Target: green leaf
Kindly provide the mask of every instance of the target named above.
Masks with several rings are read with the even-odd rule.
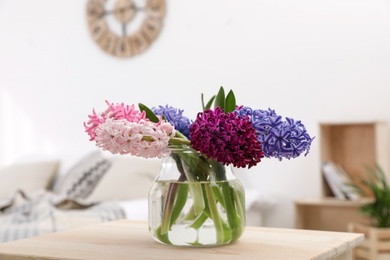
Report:
[[[390,207],[389,209],[390,201],[390,190],[384,173],[380,166],[377,163],[375,167],[365,165],[367,175],[365,179],[361,180],[361,183],[368,188],[371,192],[373,196],[373,202],[363,205],[360,209],[362,213],[370,217],[376,227],[390,227]]]
[[[203,112],[205,110],[204,99],[204,95],[205,94],[201,93],[201,98],[202,108]]]
[[[155,123],[159,122],[159,118],[155,115],[153,111],[143,104],[141,103],[139,103],[139,107],[140,111],[145,111],[146,113],[146,118],[147,118],[151,121]]]
[[[214,223],[214,227],[216,231],[216,235],[217,243],[221,243],[225,241],[225,236],[222,222],[223,222],[218,210],[216,200],[210,186],[206,184],[205,183],[206,199],[207,199],[211,215],[211,217]]]
[[[228,113],[234,111],[236,108],[236,101],[235,96],[232,90],[230,90],[226,98],[225,103],[225,113]]]
[[[213,107],[217,107],[219,106],[223,111],[225,108],[225,93],[223,87],[221,86],[219,91],[216,97],[215,102],[215,106]]]
[[[208,102],[206,106],[205,108],[204,106],[204,110],[210,109],[212,105],[212,104],[214,101],[216,97],[215,94]]]
[[[179,216],[187,201],[188,193],[188,184],[186,183],[181,183],[176,185],[179,187],[177,189],[175,201],[173,206],[172,211],[170,223],[170,229],[174,223],[175,223]]]
[[[379,165],[377,163],[376,165],[376,170],[378,178],[378,180],[382,183],[383,187],[383,189],[387,190],[388,188],[388,187],[385,175],[383,171]]]

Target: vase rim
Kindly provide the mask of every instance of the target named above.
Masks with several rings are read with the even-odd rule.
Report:
[[[185,145],[168,145],[166,149],[172,152],[177,152],[175,151],[184,152],[182,151],[189,153],[189,152],[194,153],[201,153],[197,150],[196,150],[189,146]]]

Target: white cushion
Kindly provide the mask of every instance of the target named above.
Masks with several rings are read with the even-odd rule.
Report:
[[[59,165],[59,161],[41,161],[43,162],[38,162],[20,163],[8,166],[0,170],[0,199],[2,199],[12,195],[15,191],[19,189],[25,192],[27,195],[35,191],[47,188],[51,180],[57,172]]]
[[[147,221],[148,219],[148,199],[144,198],[144,199],[129,200],[123,201],[119,201],[118,203],[121,208],[122,208],[125,214],[125,218],[131,220],[142,220]]]
[[[119,156],[112,159],[112,164],[110,169],[103,176],[91,194],[87,198],[88,201],[93,201],[122,200],[126,200],[147,198],[150,187],[154,179],[158,175],[161,165],[161,160],[153,158],[144,158],[132,156]]]

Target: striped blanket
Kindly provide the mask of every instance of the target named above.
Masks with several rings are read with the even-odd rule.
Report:
[[[77,227],[125,218],[125,213],[119,205],[113,201],[92,204],[61,196],[45,191],[41,191],[28,197],[23,191],[17,191],[14,195],[4,200],[0,200],[0,243],[40,235],[64,230]]]

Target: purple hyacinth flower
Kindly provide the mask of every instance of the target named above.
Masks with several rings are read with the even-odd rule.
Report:
[[[296,121],[290,118],[286,118],[286,121],[283,121],[281,116],[277,115],[275,111],[271,109],[265,110],[254,110],[248,107],[241,107],[235,111],[238,116],[243,117],[248,117],[258,136],[258,140],[260,141],[265,157],[272,157],[280,159],[285,158],[289,159],[297,157],[304,153],[305,157],[309,152],[311,143],[314,138],[310,137],[301,121]]]
[[[162,116],[163,115],[166,119],[167,121],[173,125],[175,129],[181,133],[189,139],[190,139],[190,126],[192,122],[187,117],[183,116],[183,111],[185,110],[181,110],[167,105],[165,107],[161,106],[157,107],[153,107],[151,110],[158,116]]]

